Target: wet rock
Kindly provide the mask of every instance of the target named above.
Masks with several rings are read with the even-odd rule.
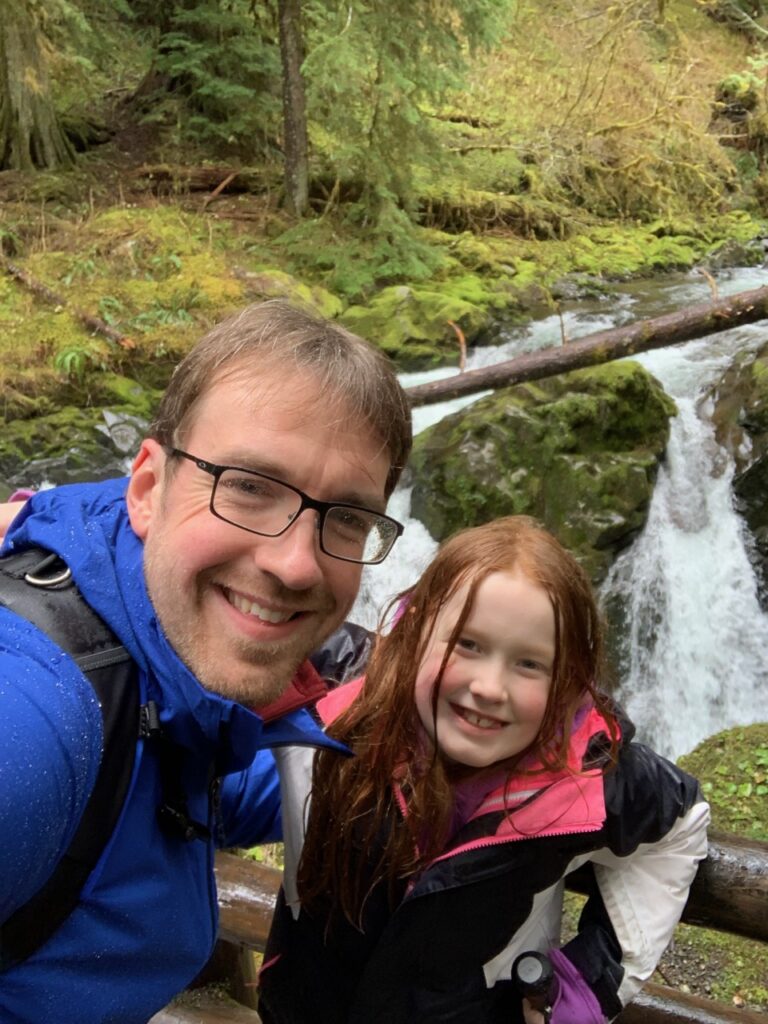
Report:
[[[461,528],[486,522],[498,516],[523,513],[538,517],[578,556],[596,584],[601,582],[618,553],[631,541],[645,523],[658,464],[669,437],[669,419],[677,410],[656,380],[636,362],[624,361],[501,390],[444,419],[417,438],[412,459],[412,511],[438,541]]]
[[[31,420],[16,420],[4,425],[0,444],[0,497],[4,497],[18,486],[38,487],[47,485],[93,481],[125,475],[146,431],[147,421],[130,412],[109,410],[65,408],[56,413]]]
[[[768,610],[768,343],[755,354],[744,353],[734,361],[702,400],[713,404],[712,416],[718,442],[733,456],[736,467],[733,483],[734,504],[743,518],[748,534],[748,549],[756,574],[760,603],[764,610]]]

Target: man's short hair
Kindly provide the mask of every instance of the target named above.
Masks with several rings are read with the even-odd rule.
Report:
[[[196,404],[224,369],[241,369],[258,383],[260,373],[268,374],[276,368],[285,374],[285,386],[290,389],[292,372],[309,372],[317,383],[317,400],[342,409],[346,417],[367,425],[389,454],[391,465],[386,484],[386,497],[392,494],[410,452],[412,441],[411,409],[389,359],[371,344],[337,324],[318,317],[280,300],[272,300],[247,307],[210,330],[175,369],[148,433],[164,445],[181,446],[194,418]]]

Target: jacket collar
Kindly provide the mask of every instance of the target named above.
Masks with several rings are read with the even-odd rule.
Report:
[[[298,708],[307,707],[315,704],[328,693],[328,686],[315,669],[311,662],[307,660],[299,666],[290,684],[279,698],[268,705],[254,708],[264,722],[270,722]]]

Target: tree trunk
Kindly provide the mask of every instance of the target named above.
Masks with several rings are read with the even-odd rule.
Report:
[[[279,0],[278,7],[280,46],[282,62],[284,143],[284,177],[288,210],[295,216],[302,216],[308,208],[308,141],[304,84],[301,71],[303,56],[303,46],[301,28],[301,0]]]
[[[40,43],[39,29],[27,0],[4,0],[0,17],[0,169],[30,171],[36,168],[49,169],[71,165],[74,159],[74,152],[61,127],[52,103],[48,79]]]
[[[524,354],[507,361],[454,376],[450,378],[408,388],[406,393],[412,406],[431,404],[494,388],[504,387],[634,355],[641,352],[683,342],[768,318],[768,287],[762,287],[713,302],[698,304],[687,309],[622,327],[601,331],[562,346]]]

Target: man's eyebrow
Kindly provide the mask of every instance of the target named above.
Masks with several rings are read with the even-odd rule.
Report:
[[[274,478],[291,486],[298,487],[286,472],[285,466],[272,462],[268,458],[256,457],[251,453],[245,452],[238,452],[221,459],[217,464],[224,465],[263,474]],[[358,506],[383,514],[386,510],[386,502],[382,496],[372,493],[364,493],[357,490],[349,490],[320,500]],[[311,498],[318,497],[310,493]]]

